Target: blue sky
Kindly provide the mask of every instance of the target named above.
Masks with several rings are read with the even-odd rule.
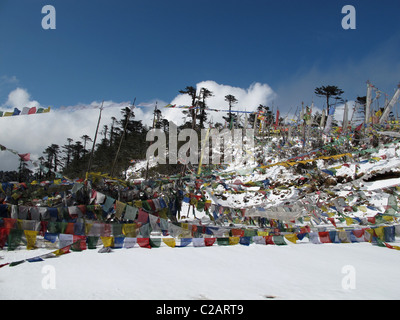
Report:
[[[391,98],[400,79],[400,2],[396,0],[324,0],[278,0],[167,0],[125,1],[119,0],[0,0],[0,109],[38,105],[53,107],[51,114],[0,119],[0,143],[23,153],[31,153],[36,160],[50,143],[65,144],[68,137],[78,140],[83,134],[93,135],[97,121],[97,112],[56,112],[60,106],[97,105],[104,99],[109,106],[117,106],[103,116],[102,125],[107,124],[111,116],[119,117],[119,108],[136,97],[136,102],[187,103],[177,93],[187,86],[209,85],[215,95],[211,107],[225,109],[224,94],[235,94],[242,109],[253,110],[261,103],[279,108],[282,114],[293,112],[303,102],[308,106],[313,101],[321,111],[324,106],[324,99],[314,96],[314,88],[323,85],[336,85],[345,91],[343,98],[351,101],[366,94],[367,79]],[[42,29],[42,7],[49,4],[56,8],[56,30]],[[356,10],[356,30],[342,29],[342,8],[346,5],[353,5]],[[0,170],[17,166],[14,158],[5,159],[3,151],[0,155]],[[135,111],[136,119],[151,121],[151,107]],[[176,114],[164,112],[169,120],[179,118]]]
[[[349,100],[365,93],[365,83],[368,79],[384,90],[392,91],[400,79],[396,74],[376,74],[379,63],[383,64],[382,72],[390,71],[394,73],[399,66],[400,33],[399,2],[394,0],[374,1],[306,1],[230,0],[108,1],[0,0],[0,77],[14,80],[0,88],[0,101],[7,101],[8,89],[14,85],[26,88],[34,99],[42,104],[56,107],[99,100],[130,101],[136,96],[139,102],[157,99],[170,102],[185,86],[208,80],[223,84],[245,88],[255,82],[266,83],[279,94],[275,103],[283,108],[291,102],[284,98],[299,80],[310,82],[309,92],[292,92],[292,100],[311,100],[315,86],[330,84],[341,86]],[[56,9],[56,30],[42,30],[41,25],[41,7],[51,3]],[[356,7],[357,30],[345,30],[341,28],[342,8],[347,3]],[[367,71],[368,63],[374,64],[371,72]]]

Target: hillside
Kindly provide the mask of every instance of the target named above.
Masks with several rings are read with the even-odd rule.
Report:
[[[44,234],[43,223],[32,224],[23,218],[24,211],[21,206],[10,208],[11,216],[3,219],[3,230],[12,223],[12,230],[26,229],[17,240],[8,235],[8,243],[17,241],[12,251],[9,244],[1,252],[0,278],[3,284],[1,299],[30,299],[33,295],[40,299],[292,299],[395,299],[398,295],[399,280],[396,274],[396,266],[400,259],[397,243],[400,235],[398,204],[400,184],[400,145],[397,139],[378,132],[378,147],[371,147],[368,141],[358,147],[348,146],[345,153],[337,153],[347,140],[323,145],[322,149],[292,157],[270,152],[279,144],[277,139],[256,145],[253,154],[265,149],[262,165],[254,161],[217,168],[198,177],[193,173],[179,179],[171,176],[159,178],[159,185],[152,180],[132,179],[130,187],[119,188],[116,180],[102,179],[91,191],[91,205],[84,206],[71,203],[67,213],[73,220],[67,223],[53,218],[55,213],[48,207],[50,220]],[[77,181],[72,184],[71,196],[77,201],[84,189],[82,182]],[[47,267],[55,272],[55,287],[48,289],[43,281],[48,281]],[[181,209],[176,211],[171,207],[172,199],[180,199]],[[179,182],[183,184],[178,195],[172,195]],[[381,278],[379,270],[384,270],[390,277]],[[103,246],[111,249],[109,253],[100,253]],[[143,162],[134,166],[140,170],[146,167]],[[26,246],[33,246],[35,250],[26,250]],[[119,193],[111,193],[116,187]],[[133,174],[133,166],[128,176]]]

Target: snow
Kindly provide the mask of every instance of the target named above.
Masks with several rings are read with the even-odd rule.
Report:
[[[6,266],[0,269],[0,300],[27,299],[51,300],[57,299],[100,300],[106,299],[165,300],[209,300],[326,299],[383,299],[397,299],[400,295],[400,251],[376,246],[369,243],[312,244],[307,237],[295,244],[286,240],[287,246],[252,244],[248,246],[240,245],[200,247],[171,248],[163,243],[160,248],[146,249],[138,247],[127,249],[113,249],[111,253],[98,253],[100,248],[71,253],[34,263],[26,262],[13,267]],[[359,207],[358,211],[345,212],[348,217],[368,218],[385,211],[389,195],[383,189],[400,185],[400,178],[383,179],[369,182],[364,180],[379,173],[398,172],[400,167],[400,150],[398,144],[370,154],[370,159],[353,157],[344,166],[342,159],[328,165],[324,160],[316,160],[318,170],[336,168],[335,177],[354,177],[355,173],[364,175],[355,181],[340,183],[330,188],[324,186],[317,192],[307,193],[307,184],[299,187],[295,182],[305,177],[278,165],[267,168],[261,173],[253,166],[229,166],[219,174],[233,174],[224,176],[213,188],[203,186],[202,190],[213,203],[234,208],[250,208],[254,206],[279,206],[287,202],[294,202],[305,194],[312,201],[326,202],[331,214],[332,201],[341,198],[346,206]],[[47,249],[26,250],[21,249],[13,251],[0,250],[0,264],[26,259],[48,253]],[[209,216],[196,210],[194,216],[187,203],[183,203],[180,222],[211,224]],[[147,167],[147,162],[137,162],[127,173],[133,179],[139,179],[140,173]],[[279,186],[271,190],[250,184],[268,179]],[[47,288],[48,270],[54,270],[55,287]],[[359,223],[347,227],[347,222],[336,222],[338,228],[362,228]],[[333,228],[332,223],[322,222],[316,227],[322,230]],[[282,161],[267,155],[268,164]],[[241,192],[230,192],[237,187]],[[398,237],[392,245],[398,245]],[[353,286],[347,286],[349,280]]]
[[[378,181],[368,182],[364,182],[361,184],[362,188],[362,190],[367,190],[371,191],[395,186],[400,185],[400,178],[392,178],[394,179],[376,180]]]
[[[400,255],[398,251],[374,246],[369,243],[335,244],[321,244],[301,243],[282,246],[252,244],[248,246],[238,245],[232,246],[192,247],[176,248],[164,247],[149,249],[140,248],[122,249],[115,249],[110,253],[100,253],[96,250],[74,252],[35,263],[26,262],[15,267],[4,267],[0,269],[0,300],[22,299],[73,299],[84,300],[101,299],[192,300],[202,299],[243,300],[263,300],[273,296],[277,299],[397,299],[400,294],[400,275],[397,268],[400,263]],[[2,253],[3,261],[14,261],[47,252],[42,249],[32,251],[20,250]],[[347,278],[346,266],[354,267],[355,281],[355,289],[341,286]],[[48,266],[55,271],[55,289],[45,287],[41,282],[46,281]]]

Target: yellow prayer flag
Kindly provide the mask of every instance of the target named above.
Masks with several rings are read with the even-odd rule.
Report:
[[[176,246],[176,242],[174,238],[164,238],[162,239],[165,244],[170,247],[173,248]]]
[[[241,237],[229,237],[229,245],[235,245],[239,244],[240,238]]]
[[[349,217],[345,217],[346,223],[348,226],[352,224],[353,224],[353,219]]]
[[[132,224],[123,224],[122,230],[123,234],[127,237],[136,237],[136,224],[134,223],[130,223]]]
[[[366,206],[358,206],[357,208],[361,211],[365,213],[367,212],[367,210]]]
[[[185,230],[188,230],[189,228],[189,224],[187,223],[181,223],[181,228]]]
[[[392,216],[386,215],[384,215],[382,216],[384,220],[389,222],[394,220],[394,217]]]
[[[374,230],[376,235],[378,236],[380,240],[384,241],[385,240],[384,233],[384,226],[379,227],[372,230]]]
[[[142,206],[142,201],[140,200],[135,200],[134,202],[134,206],[138,208],[141,208]]]
[[[198,202],[198,200],[194,197],[193,196],[190,200],[190,205],[192,205],[196,207]]]
[[[104,247],[112,247],[114,244],[114,237],[104,237],[102,236],[100,237],[102,241]]]
[[[70,246],[66,246],[68,247],[62,248],[52,252],[54,254],[57,256],[59,256],[70,252],[69,250]]]
[[[160,218],[162,218],[166,220],[168,220],[168,214],[167,216],[168,210],[168,208],[165,208],[161,209],[158,213]]]
[[[13,193],[12,193],[11,197],[15,200],[17,200],[20,196],[21,195],[17,192]]]
[[[87,235],[89,234],[91,227],[92,229],[93,223],[90,223],[86,222],[85,225],[85,234]]]
[[[260,236],[268,236],[269,234],[269,232],[267,231],[257,231],[257,235]]]
[[[29,230],[24,230],[25,238],[26,236],[27,246],[27,250],[30,250],[35,248],[37,233],[38,233],[37,231]]]
[[[296,242],[298,239],[297,235],[295,234],[287,234],[283,236],[289,241],[296,244]]]
[[[336,215],[332,212],[328,211],[325,213],[330,217],[328,218],[332,218]]]
[[[368,242],[371,242],[372,240],[372,236],[374,236],[374,229],[370,228],[364,230],[368,233],[366,234],[365,235],[369,234],[368,235],[370,236],[366,237],[368,236],[365,237]]]
[[[120,219],[121,218],[126,206],[126,204],[122,202],[121,202],[118,200],[116,200],[116,214],[115,214],[118,219]]]

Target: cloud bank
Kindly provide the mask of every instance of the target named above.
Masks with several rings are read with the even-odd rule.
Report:
[[[213,96],[206,99],[206,103],[209,108],[221,110],[228,110],[229,105],[225,98],[226,95],[234,95],[238,101],[232,108],[232,110],[247,111],[255,111],[260,104],[267,105],[273,101],[276,95],[270,86],[266,84],[256,83],[251,84],[249,88],[245,89],[217,83],[214,81],[209,80],[200,82],[196,85],[197,93],[199,93],[201,88],[206,88],[212,92]],[[166,109],[162,112],[165,118],[178,124],[184,123],[180,110]],[[174,98],[171,104],[191,106],[191,97],[186,94],[180,94]],[[224,123],[223,116],[226,116],[226,112],[214,112],[210,111],[209,113],[208,120],[212,120],[213,123],[219,122]]]
[[[46,147],[54,143],[62,146],[67,144],[67,138],[71,138],[75,141],[81,140],[81,136],[86,135],[94,137],[99,115],[99,108],[102,101],[93,101],[92,103],[58,108],[52,108],[50,113],[17,116],[0,118],[0,143],[6,147],[22,153],[31,153],[31,159],[36,160],[42,155]],[[229,94],[233,95],[239,100],[233,109],[252,111],[256,109],[259,104],[267,104],[272,101],[275,96],[274,91],[266,84],[255,83],[246,89],[219,84],[214,81],[203,81],[196,85],[198,90],[204,87],[212,91],[214,96],[207,99],[207,105],[212,108],[226,110],[228,105],[224,97]],[[143,125],[152,125],[154,106],[156,102],[164,117],[169,120],[179,124],[183,123],[182,109],[178,110],[162,108],[169,103],[180,105],[188,105],[192,102],[188,95],[179,94],[170,103],[157,99],[142,103],[134,109],[135,120],[142,120]],[[23,107],[40,107],[47,108],[31,97],[27,89],[18,87],[9,93],[7,101],[0,106],[2,111],[11,111],[17,108],[21,111]],[[100,130],[106,125],[110,125],[112,116],[121,120],[121,109],[130,105],[130,102],[124,102],[104,101],[100,126]],[[0,171],[17,170],[19,163],[19,157],[7,151],[0,151]],[[222,116],[227,113],[210,112],[210,117],[214,123],[218,121],[222,122]]]
[[[99,107],[102,102],[93,102],[88,105],[81,105],[58,109],[51,109],[50,113],[17,116],[0,118],[0,130],[1,144],[8,148],[13,149],[21,153],[31,153],[31,159],[36,160],[42,155],[47,146],[53,143],[61,146],[67,144],[67,138],[71,138],[75,141],[80,140],[80,137],[86,134],[93,138],[99,115]],[[27,90],[22,88],[17,88],[10,93],[5,104],[1,106],[1,111],[10,111],[17,107],[20,111],[23,107],[48,107],[41,105],[38,101],[32,100]],[[111,101],[105,101],[101,126],[109,123],[112,116],[120,119],[120,109],[129,105],[129,102],[115,103]],[[19,158],[10,152],[2,151],[0,154],[0,170],[15,170],[18,168]]]

